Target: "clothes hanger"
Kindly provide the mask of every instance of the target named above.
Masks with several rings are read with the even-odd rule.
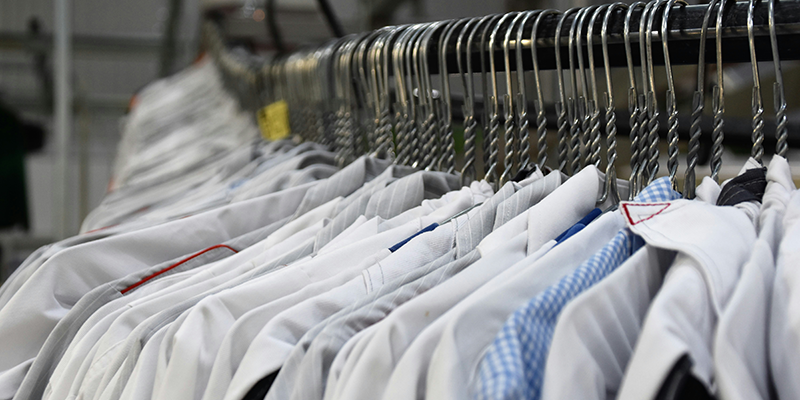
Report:
[[[504,56],[505,80],[506,92],[503,97],[504,113],[505,152],[504,165],[504,170],[500,177],[501,185],[515,177],[520,168],[521,152],[524,146],[520,128],[522,121],[517,119],[517,112],[520,107],[525,108],[526,105],[517,103],[520,93],[519,86],[515,92],[513,75],[524,75],[524,70],[519,69],[513,72],[511,66],[510,52],[511,42],[511,35],[516,32],[515,27],[521,19],[529,13],[525,12],[514,13],[515,16],[506,29],[502,47]],[[524,141],[529,144],[529,140],[526,126],[526,132]],[[524,151],[529,152],[529,145]]]
[[[373,118],[366,118],[368,124],[365,128],[364,135],[358,135],[351,139],[354,145],[354,157],[359,155],[364,152],[359,150],[366,148],[374,150],[376,139],[375,135],[378,129],[378,97],[376,88],[373,86],[367,71],[368,66],[367,61],[368,55],[367,50],[372,48],[377,38],[386,31],[385,28],[374,31],[358,44],[353,59],[352,58],[354,73],[353,81],[363,100],[364,105],[362,113],[368,114],[371,109]],[[361,122],[358,117],[357,121]]]
[[[717,72],[717,81],[713,88],[713,92],[712,107],[714,115],[714,123],[712,133],[712,150],[710,162],[711,168],[711,177],[715,182],[719,183],[719,174],[722,164],[722,160],[724,133],[723,129],[724,125],[724,88],[723,79],[724,77],[722,61],[722,22],[724,15],[725,9],[729,2],[726,0],[721,0],[719,6],[716,18],[715,33],[716,66]]]
[[[324,98],[323,123],[323,135],[324,139],[321,143],[329,147],[333,148],[335,139],[336,119],[336,114],[338,107],[336,101],[336,86],[338,81],[335,77],[334,67],[336,58],[333,56],[337,54],[342,45],[352,38],[352,35],[346,37],[338,39],[328,48],[324,49],[325,59],[321,62],[325,69],[322,75],[324,84],[321,88]]]
[[[586,30],[586,37],[589,67],[588,71],[589,75],[589,86],[591,90],[590,106],[588,107],[590,118],[590,152],[587,161],[599,168],[600,164],[601,143],[600,132],[600,110],[594,56],[594,48],[593,44],[595,23],[603,11],[607,9],[610,5],[603,5],[596,8],[589,21],[589,24]],[[607,195],[604,193],[603,198]]]
[[[402,45],[415,27],[407,25],[403,27],[399,36],[395,41],[391,49],[391,56],[393,75],[395,79],[395,100],[393,104],[395,113],[394,120],[394,134],[396,139],[395,150],[396,155],[395,164],[401,164],[401,161],[405,159],[408,148],[409,139],[405,129],[408,117],[407,108],[407,99],[406,86],[404,78],[403,66],[400,55]],[[388,65],[388,58],[386,61]]]
[[[469,78],[467,90],[472,100],[464,105],[471,108],[470,112],[474,117],[474,104],[476,97],[474,87],[471,56],[472,54],[473,43],[482,25],[486,24],[487,28],[483,30],[483,38],[485,38],[486,29],[488,29],[489,23],[499,17],[499,15],[489,15],[476,20],[476,25],[470,28],[466,27],[462,34],[464,34],[469,30],[469,35],[466,43],[466,56],[467,74]],[[466,151],[465,156],[471,152],[472,156],[472,169],[476,170],[475,162],[476,134],[467,135],[465,130],[465,149]],[[484,161],[484,170],[483,177],[486,178],[485,169],[488,164],[487,159],[489,153],[488,148],[489,142],[487,137],[488,131],[484,124],[483,131],[482,157]],[[479,49],[481,59],[481,67],[482,81],[484,84],[484,111],[486,111],[486,89],[485,58],[482,45]],[[467,130],[471,129],[474,133],[478,125],[476,121],[471,124],[465,125]],[[485,115],[482,122],[487,122]],[[460,39],[459,44],[464,43]]]
[[[783,82],[780,57],[775,24],[775,6],[776,0],[769,0],[768,21],[772,54],[773,58],[773,66],[775,71],[776,81],[773,86],[774,98],[774,105],[776,116],[776,154],[785,158],[788,147],[788,120],[786,116],[786,111],[787,105]]]
[[[349,95],[349,80],[345,74],[346,56],[357,41],[352,38],[344,43],[334,63],[334,75],[336,90],[336,97],[338,106],[336,113],[336,126],[334,132],[334,140],[333,147],[336,154],[335,161],[338,166],[343,167],[346,163],[348,154],[347,149],[347,135],[349,119],[349,115],[347,107],[350,100]]]
[[[693,97],[692,120],[690,130],[690,136],[687,157],[687,168],[685,174],[684,198],[691,199],[695,198],[696,188],[696,178],[695,169],[698,161],[699,141],[702,134],[702,130],[700,125],[705,103],[704,97],[706,64],[705,63],[705,47],[711,14],[714,6],[718,4],[719,0],[712,0],[707,7],[701,27],[697,76],[697,88]]]
[[[641,126],[639,122],[641,117],[643,103],[640,99],[639,93],[637,89],[635,69],[633,62],[632,52],[630,27],[633,13],[638,8],[644,8],[647,6],[642,2],[637,2],[630,5],[625,16],[623,36],[624,39],[627,67],[629,79],[628,100],[629,119],[630,131],[629,135],[631,146],[631,152],[630,165],[631,171],[629,179],[629,196],[628,200],[633,200],[639,189],[639,179],[642,166],[640,162],[640,146]]]
[[[368,96],[371,98],[371,107],[369,107],[369,113],[371,117],[369,120],[371,127],[366,131],[367,137],[367,149],[369,154],[374,157],[378,156],[378,148],[380,140],[381,128],[380,121],[382,102],[382,97],[380,93],[378,74],[375,54],[381,46],[390,27],[384,27],[367,48],[362,63],[361,69],[365,70]]]
[[[344,98],[343,107],[344,113],[340,133],[340,141],[341,155],[339,159],[339,166],[343,167],[349,163],[354,159],[355,147],[354,133],[356,124],[354,111],[356,108],[356,102],[353,83],[352,59],[358,45],[368,34],[364,34],[350,43],[341,56],[340,75],[344,92]]]
[[[426,30],[425,34],[421,37],[417,47],[415,49],[415,54],[418,54],[417,62],[420,72],[420,98],[425,112],[425,116],[422,127],[423,136],[421,166],[426,170],[430,170],[434,169],[440,156],[439,122],[442,118],[437,114],[436,99],[432,88],[431,77],[428,61],[428,53],[429,43],[434,34],[441,28],[446,26],[449,21],[440,21],[431,24]]]
[[[442,98],[442,114],[444,117],[441,134],[445,146],[438,161],[438,169],[450,173],[454,173],[455,169],[455,145],[452,124],[452,112],[451,97],[450,78],[446,58],[448,46],[452,36],[460,24],[466,23],[470,19],[464,18],[465,19],[451,21],[446,28],[443,38],[439,43],[438,60],[443,93]]]
[[[568,110],[568,114],[570,122],[570,128],[569,135],[571,175],[577,174],[582,168],[581,148],[582,136],[582,131],[584,127],[582,116],[585,110],[585,99],[580,92],[578,85],[577,67],[575,57],[576,52],[575,47],[576,38],[584,16],[589,8],[582,8],[577,13],[570,28],[568,43],[570,88],[571,94],[567,98]],[[581,55],[582,61],[582,49],[577,50]]]
[[[369,60],[371,73],[371,78],[374,82],[373,86],[375,91],[373,94],[377,100],[375,110],[376,117],[375,122],[376,126],[375,141],[373,156],[377,157],[384,157],[393,160],[395,157],[391,127],[390,110],[389,106],[390,102],[388,79],[388,75],[384,63],[386,59],[387,49],[391,45],[391,41],[395,34],[399,31],[398,27],[387,27],[385,33],[378,38],[373,46],[370,50]]]
[[[492,17],[482,29],[481,36],[478,44],[481,63],[481,68],[480,73],[482,85],[483,115],[483,146],[484,172],[484,179],[496,186],[499,176],[494,176],[496,171],[496,160],[499,154],[499,149],[497,133],[497,126],[493,130],[491,125],[492,103],[489,85],[490,76],[487,72],[491,67],[490,63],[487,63],[486,57],[490,49],[488,49],[491,31],[499,19],[503,17],[503,14],[499,14]],[[490,170],[492,164],[491,159],[495,157],[494,172]],[[498,149],[493,156],[493,147]]]
[[[423,58],[424,62],[421,66],[424,72],[426,79],[426,83],[431,110],[431,115],[435,117],[432,127],[431,137],[435,139],[433,143],[434,147],[428,166],[429,170],[441,170],[440,166],[446,150],[449,146],[444,135],[444,127],[446,114],[442,105],[445,103],[443,90],[437,91],[433,89],[432,75],[430,71],[429,47],[426,42],[423,48]],[[448,20],[443,22],[434,29],[428,41],[434,36],[438,34],[438,45],[434,50],[433,57],[437,63],[440,53],[439,48],[449,27],[458,20]],[[439,71],[440,79],[448,77],[445,69]]]
[[[540,11],[531,11],[519,14],[513,23],[517,24],[515,39],[515,53],[517,85],[516,98],[516,118],[518,122],[519,142],[519,160],[518,171],[523,172],[528,170],[531,160],[532,150],[530,144],[530,129],[528,119],[526,85],[524,68],[523,63],[523,36],[525,27],[529,20],[534,16],[541,13]],[[532,42],[531,50],[533,53],[535,47]]]
[[[655,78],[652,53],[653,49],[652,45],[653,25],[659,9],[669,1],[665,0],[660,0],[654,3],[646,19],[646,30],[641,30],[640,35],[646,31],[646,73],[649,84],[646,97],[648,124],[647,123],[648,132],[647,137],[649,141],[648,148],[648,154],[649,158],[647,171],[648,175],[642,185],[643,187],[648,185],[656,178],[659,168],[659,147],[658,149],[659,138],[658,134],[659,128],[659,113],[656,95]]]
[[[389,75],[390,63],[394,68],[394,48],[401,36],[410,27],[407,25],[399,26],[390,33],[387,39],[385,47],[380,54],[382,69],[383,94],[385,97],[385,107],[381,117],[384,128],[385,139],[387,150],[392,156],[394,162],[397,163],[399,156],[399,143],[401,139],[400,132],[404,125],[403,114],[403,106],[400,100],[400,93],[404,86],[395,84],[395,97],[393,102]],[[398,73],[399,69],[395,69],[395,77]],[[393,109],[395,113],[392,119],[392,113]]]
[[[464,116],[464,164],[461,169],[462,185],[467,185],[478,178],[475,163],[476,148],[475,144],[476,138],[476,132],[478,124],[475,119],[474,100],[474,83],[471,64],[471,40],[474,30],[472,25],[476,23],[479,24],[483,19],[475,18],[467,21],[460,33],[456,43],[456,53],[459,72],[464,90],[465,99],[462,108]],[[462,59],[462,55],[465,55],[466,61],[466,74]],[[466,38],[469,32],[469,39]]]
[[[636,191],[637,195],[645,187],[650,166],[649,162],[650,158],[650,112],[651,104],[649,103],[647,95],[649,91],[649,80],[647,62],[647,45],[646,38],[649,33],[647,30],[647,21],[652,9],[658,3],[654,1],[646,4],[640,16],[638,36],[639,34],[639,50],[640,56],[641,82],[642,90],[638,95],[638,99],[640,110],[638,122],[639,124],[639,167],[636,182]]]
[[[532,28],[531,35],[531,52],[534,71],[534,76],[537,96],[534,103],[536,113],[537,133],[538,138],[537,143],[537,148],[538,152],[537,163],[538,167],[543,170],[546,164],[547,158],[547,140],[546,136],[547,132],[546,115],[545,111],[538,59],[537,38],[539,25],[542,20],[549,15],[557,15],[561,13],[556,10],[549,9],[540,12],[537,17]],[[556,58],[560,58],[556,49]],[[521,58],[518,54],[518,62],[521,62]],[[558,36],[556,41],[558,43]]]
[[[577,73],[580,78],[580,93],[577,104],[579,108],[578,115],[581,121],[581,126],[583,154],[583,165],[587,166],[591,164],[595,164],[595,155],[593,145],[597,137],[597,161],[599,164],[599,112],[595,115],[597,110],[596,103],[591,96],[590,91],[590,86],[586,76],[588,72],[584,62],[583,41],[584,36],[582,30],[585,26],[586,18],[591,15],[595,14],[596,10],[606,6],[590,6],[585,8],[578,21],[575,32],[576,49],[578,65]],[[595,121],[597,129],[595,131]]]
[[[492,30],[487,43],[484,36],[481,41],[482,47],[488,44],[488,48],[481,50],[482,60],[485,56],[485,54],[488,50],[489,64],[489,82],[491,82],[491,93],[488,99],[486,97],[489,92],[484,92],[484,104],[489,106],[489,118],[488,137],[485,132],[484,142],[488,144],[488,155],[485,174],[487,181],[491,182],[497,190],[503,183],[498,169],[499,155],[499,108],[497,75],[494,52],[495,47],[499,30],[501,26],[515,14],[507,13],[490,22],[484,29],[484,35],[491,25]]]
[[[627,10],[628,4],[617,2],[608,6],[603,19],[601,31],[601,38],[604,69],[604,73],[606,81],[606,91],[604,94],[606,106],[606,112],[605,116],[606,122],[605,133],[606,131],[607,163],[605,174],[605,188],[603,196],[598,201],[598,203],[603,203],[610,199],[613,206],[619,205],[620,199],[616,170],[617,148],[616,136],[617,132],[616,123],[616,108],[614,100],[608,48],[608,25],[611,17],[617,9],[622,10]],[[594,59],[591,55],[589,59]],[[590,25],[594,26],[594,22]]]
[[[561,58],[560,44],[563,25],[569,15],[581,11],[577,7],[568,10],[562,14],[560,19],[557,25],[554,39],[555,49],[556,72],[558,85],[559,99],[556,103],[558,134],[558,160],[559,164],[558,169],[562,172],[566,173],[568,164],[571,165],[570,160],[570,153],[568,143],[568,120],[571,120],[571,102],[567,98],[564,79],[563,75],[564,71]]]
[[[405,77],[406,77],[403,60],[405,47],[414,32],[419,29],[420,24],[408,26],[397,40],[392,50],[392,54],[393,68],[395,80],[395,90],[398,98],[395,108],[398,114],[395,119],[396,123],[395,128],[395,134],[397,138],[397,157],[395,160],[396,164],[408,165],[411,149],[411,140],[408,128],[414,125],[411,116],[408,88]]]
[[[672,188],[676,192],[678,191],[677,176],[679,148],[678,149],[679,141],[678,130],[679,126],[673,73],[669,54],[668,37],[669,32],[668,27],[670,13],[673,7],[678,4],[684,7],[688,4],[683,0],[671,0],[666,5],[662,16],[661,27],[661,35],[662,45],[665,63],[664,63],[668,85],[668,89],[666,95],[666,108],[668,116],[668,156],[667,165],[668,173]]]
[[[418,61],[419,49],[419,42],[431,24],[425,23],[418,31],[414,33],[405,50],[406,71],[410,74],[408,81],[411,85],[409,89],[409,97],[411,105],[412,113],[413,128],[410,132],[411,138],[411,145],[410,164],[406,164],[414,168],[421,168],[423,153],[422,145],[425,139],[423,136],[425,132],[424,122],[426,114],[425,107],[425,100],[422,94],[423,89],[421,79],[421,74]]]
[[[763,148],[763,129],[764,125],[763,118],[764,109],[762,100],[757,58],[755,45],[753,16],[756,4],[759,0],[750,0],[748,9],[747,20],[748,41],[753,79],[752,102],[752,145],[751,156],[760,164],[762,164]]]

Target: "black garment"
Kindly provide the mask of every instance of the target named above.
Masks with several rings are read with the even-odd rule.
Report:
[[[24,157],[25,151],[25,126],[17,115],[0,102],[0,188],[2,188],[0,198],[0,228],[21,227],[27,229],[29,226],[27,200],[26,194]]]
[[[710,394],[702,382],[699,381],[691,372],[693,363],[690,357],[685,354],[676,362],[656,396],[656,400],[712,400],[716,398]]]
[[[531,176],[534,172],[536,172],[538,168],[536,164],[531,164],[526,167],[526,168],[519,170],[515,177],[512,180],[515,182],[519,182],[526,179]]]
[[[765,191],[767,182],[766,177],[767,168],[751,169],[729,181],[722,189],[717,201],[717,205],[724,206],[732,206],[742,202],[753,201],[761,202]]]
[[[247,393],[242,400],[263,400],[266,396],[270,388],[277,376],[280,370],[279,370],[263,378],[256,383]]]

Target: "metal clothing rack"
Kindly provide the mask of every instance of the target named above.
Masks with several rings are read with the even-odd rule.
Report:
[[[671,62],[676,65],[694,65],[698,62],[701,28],[708,5],[691,5],[683,7],[675,6],[670,15],[668,42]],[[724,63],[749,63],[747,28],[748,1],[729,2],[724,13],[722,33],[724,39],[722,50]],[[781,60],[800,60],[800,1],[775,1],[775,21]],[[539,68],[544,70],[555,69],[555,33],[559,19],[553,16],[543,20],[539,27],[537,46],[539,54]],[[619,17],[611,19],[608,28],[608,48],[611,67],[626,67],[626,56],[624,46],[624,19]],[[757,53],[759,61],[772,61],[772,56],[767,20],[768,12],[765,1],[755,8],[754,17]],[[716,62],[714,43],[716,32],[709,28],[706,39],[705,58],[708,63]],[[643,12],[639,9],[632,14],[630,40],[634,45],[639,42],[638,26]],[[663,52],[660,50],[662,39],[658,32],[653,32],[652,42],[658,45],[658,50],[653,52],[654,65],[664,66]],[[455,38],[451,38],[448,48],[447,62],[449,71],[457,71]],[[527,72],[533,69],[530,53],[530,40],[523,40],[523,66]],[[562,59],[568,59],[568,40],[564,31],[559,41]],[[601,45],[598,40],[594,45],[594,57],[597,64],[602,65]],[[639,47],[632,46],[634,64],[640,65]],[[473,71],[481,71],[480,57],[473,57]],[[431,73],[438,73],[438,60],[430,59]],[[575,14],[567,16],[564,26],[570,27],[575,20]],[[602,28],[602,20],[597,20],[592,28],[598,34]],[[497,49],[495,56],[497,61],[502,60],[503,52]],[[495,68],[500,71],[504,70],[504,62],[499,62]],[[653,25],[660,26],[662,21],[659,15]],[[585,56],[589,57],[585,42],[582,47]],[[438,44],[438,40],[430,44],[432,51]],[[511,53],[513,70],[515,65],[515,54]],[[526,26],[526,33],[531,29],[532,20]],[[617,10],[617,14],[623,14],[624,10]]]
[[[668,42],[671,63],[678,65],[697,65],[701,29],[707,5],[690,5],[675,8],[671,15]],[[723,20],[723,63],[740,63],[749,62],[746,22],[749,2],[741,1],[728,4]],[[781,1],[775,3],[775,20],[781,61],[800,60],[800,1]],[[555,35],[558,19],[554,16],[544,19],[540,25],[537,45],[540,61],[539,67],[544,70],[555,69]],[[767,25],[767,7],[756,7],[754,17],[758,61],[772,61],[772,56]],[[622,35],[624,21],[620,18],[614,18],[609,25],[608,46],[611,67],[624,67],[626,61]],[[207,15],[204,32],[207,47],[209,40],[223,45],[225,40],[217,23],[211,15]],[[228,68],[227,72],[234,76],[244,77],[250,72],[255,73],[257,68],[243,60],[238,60],[236,66]],[[705,53],[706,61],[710,63],[717,61],[713,43],[717,34],[711,28],[707,33]],[[447,45],[447,63],[449,71],[457,71],[455,35]],[[530,40],[523,40],[523,65],[526,72],[533,69],[530,54]],[[602,64],[601,44],[594,43],[595,63]],[[562,33],[560,50],[563,58],[568,58],[567,40]],[[660,66],[664,64],[663,52],[657,51],[653,53],[653,63]],[[431,58],[429,62],[430,73],[438,73],[439,59]],[[473,57],[472,68],[476,73],[483,70],[479,57]],[[639,25],[642,9],[633,12],[631,25]],[[633,46],[633,63],[639,65],[639,46]],[[428,45],[433,52],[439,45],[439,38],[434,37]],[[635,31],[630,34],[631,43],[639,43],[639,34]],[[653,43],[660,44],[662,39],[658,32],[653,32]],[[570,27],[576,16],[571,15],[566,18],[565,25]],[[594,32],[600,32],[602,21],[595,21]],[[503,51],[498,49],[494,55],[499,62],[503,56]],[[222,51],[212,53],[215,58],[224,57]],[[499,72],[504,70],[504,63],[500,62],[496,68]],[[515,54],[510,54],[513,68],[515,64]],[[529,21],[525,29],[530,30],[533,21]],[[586,43],[581,48],[587,58]],[[660,18],[656,18],[654,25],[660,25]]]
[[[693,197],[694,171],[701,141],[711,143],[712,178],[717,179],[721,158],[724,127],[725,143],[751,141],[753,155],[759,162],[763,153],[765,124],[761,90],[754,90],[752,128],[742,128],[740,124],[724,124],[722,86],[705,95],[713,99],[714,115],[710,130],[702,119],[704,68],[690,120],[678,116],[670,65],[692,65],[720,63],[751,63],[756,88],[760,86],[757,67],[752,60],[780,62],[773,57],[772,47],[779,49],[780,60],[800,60],[800,1],[712,1],[710,5],[687,5],[677,0],[657,0],[629,5],[618,3],[564,11],[544,10],[389,28],[349,36],[316,48],[304,49],[261,63],[227,50],[219,28],[209,21],[204,28],[209,49],[229,85],[247,108],[254,109],[277,100],[288,101],[292,115],[292,128],[306,138],[334,146],[342,163],[368,152],[394,158],[398,162],[423,168],[456,171],[452,120],[460,118],[465,130],[465,161],[460,171],[465,180],[482,176],[501,184],[534,163],[541,167],[548,161],[545,137],[548,128],[558,130],[558,169],[575,172],[585,165],[606,163],[607,194],[616,196],[610,185],[616,159],[616,133],[627,128],[631,135],[632,195],[658,174],[659,136],[667,138],[669,145],[667,171],[677,190],[678,143],[681,137],[690,139],[686,180],[687,197]],[[520,87],[537,87],[538,81],[506,73],[501,80],[496,73],[506,71],[559,69],[560,99],[528,100]],[[594,71],[627,66],[632,80],[633,97],[628,100],[628,115],[609,98],[599,99],[597,87],[611,85],[611,74]],[[785,116],[785,97],[780,86],[782,107],[777,118],[777,154],[785,154],[787,143],[796,144],[798,139],[787,134],[790,125]],[[653,69],[655,65],[669,68],[666,113],[657,105],[663,94],[656,94]],[[443,66],[449,75],[461,75],[467,97],[460,102],[451,93],[449,79],[440,79]],[[605,130],[607,160],[601,160],[601,130]],[[482,89],[467,82],[481,76]],[[474,169],[481,160],[484,166],[483,175]],[[529,138],[529,131],[535,128],[538,138]],[[634,86],[641,71],[638,95]],[[531,142],[537,142],[538,157],[534,153]],[[431,82],[441,80],[441,92]],[[483,143],[475,142],[481,129]],[[556,115],[546,112],[554,104]]]

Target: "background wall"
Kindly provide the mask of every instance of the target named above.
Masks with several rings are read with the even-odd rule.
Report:
[[[119,136],[119,126],[132,95],[141,87],[159,76],[164,35],[170,12],[171,0],[72,0],[73,75],[75,110],[70,149],[70,173],[67,223],[70,232],[76,232],[84,215],[99,203],[105,193]],[[54,25],[53,0],[1,0],[0,5],[0,100],[27,121],[45,128],[45,140],[43,149],[26,155],[27,194],[31,226],[28,234],[43,238],[53,236],[55,229],[52,208],[56,200],[53,188],[54,150],[52,104],[52,34]],[[502,1],[459,0],[457,6],[450,0],[379,1],[375,0],[331,0],[331,5],[348,33],[370,28],[371,24],[399,23],[481,15],[505,11],[509,5]],[[261,50],[269,51],[271,47],[263,21],[254,21],[253,12],[263,7],[263,1],[241,0],[185,0],[181,3],[172,71],[187,65],[197,56],[201,9],[211,6],[239,6],[242,12],[229,14],[226,25],[229,36],[253,40]],[[318,43],[332,37],[313,0],[277,0],[279,26],[290,44]],[[527,2],[529,8],[545,6],[547,2]],[[33,20],[38,22],[38,34],[32,33]],[[369,15],[383,12],[381,16],[370,19]]]

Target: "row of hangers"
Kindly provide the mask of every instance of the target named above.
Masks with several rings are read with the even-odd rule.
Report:
[[[207,47],[225,74],[239,85],[257,89],[262,104],[281,100],[289,104],[292,131],[305,139],[329,145],[337,152],[337,161],[343,165],[364,154],[392,158],[397,163],[423,169],[460,173],[465,183],[481,177],[499,186],[534,167],[547,167],[547,120],[538,49],[547,37],[540,26],[556,23],[550,46],[554,46],[558,98],[552,99],[557,113],[557,169],[572,175],[588,164],[600,167],[603,137],[605,142],[606,191],[600,200],[619,201],[616,174],[617,148],[616,106],[608,47],[611,22],[622,18],[628,81],[628,102],[631,152],[630,199],[659,174],[659,108],[653,58],[653,39],[661,40],[667,83],[665,110],[668,117],[668,150],[666,168],[674,190],[678,190],[678,114],[669,44],[670,24],[688,4],[682,0],[654,0],[649,2],[617,3],[573,8],[566,11],[539,10],[380,28],[375,31],[352,35],[312,48],[305,49],[264,62],[256,62],[226,50],[219,28],[209,22],[204,28]],[[690,134],[683,191],[685,197],[694,198],[702,117],[705,101],[705,47],[713,16],[717,76],[711,95],[713,114],[711,178],[718,181],[722,158],[724,134],[724,93],[722,60],[723,20],[735,1],[713,0],[706,8],[700,32],[697,83],[693,99]],[[752,103],[752,157],[760,162],[764,152],[764,112],[756,53],[754,14],[760,1],[748,1],[747,34],[753,80]],[[775,20],[775,0],[768,0],[768,24],[776,81],[774,86],[777,154],[785,157],[788,146],[786,106]],[[458,73],[463,92],[462,121],[464,132],[463,164],[457,170],[454,134],[454,111],[458,102],[451,92],[450,75]],[[499,71],[524,71],[524,58],[528,53],[533,65],[533,83],[522,73],[504,73],[500,80]],[[604,75],[598,78],[594,46],[600,42]],[[634,42],[638,40],[640,72],[635,69]],[[525,88],[536,88],[531,111]],[[455,46],[456,70],[446,58]],[[535,125],[535,152],[530,139],[530,124]],[[437,88],[431,66],[437,66],[439,84]],[[481,78],[481,96],[476,92],[476,76]],[[563,57],[561,47],[567,46],[568,57]],[[481,60],[476,71],[474,58]],[[479,172],[478,156],[484,166]]]

